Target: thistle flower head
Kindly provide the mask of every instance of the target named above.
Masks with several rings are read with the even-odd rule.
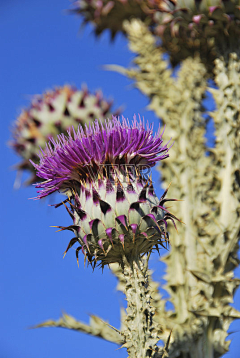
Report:
[[[150,9],[148,6],[148,0],[83,0],[79,0],[73,3],[75,7],[73,11],[83,17],[83,24],[89,23],[89,22],[93,24],[95,28],[95,33],[98,37],[104,30],[109,29],[110,31],[113,40],[117,32],[124,32],[123,27],[123,23],[125,20],[129,20],[133,18],[137,18],[143,20],[143,21],[147,18],[149,18]]]
[[[67,85],[46,92],[42,95],[38,95],[34,96],[28,109],[24,109],[14,125],[13,134],[13,139],[10,144],[17,153],[22,157],[22,161],[17,167],[18,171],[27,170],[33,174],[28,183],[36,182],[38,179],[35,175],[33,168],[28,159],[36,161],[38,158],[39,147],[43,147],[50,137],[56,138],[58,134],[67,133],[67,130],[72,127],[77,128],[79,124],[84,125],[89,123],[96,119],[102,120],[107,117],[111,117],[110,113],[111,109],[112,103],[104,99],[101,91],[97,91],[92,95],[85,86],[80,90]]]
[[[168,157],[168,145],[162,146],[162,135],[160,131],[153,137],[152,126],[146,125],[140,120],[134,119],[131,125],[128,120],[123,118],[122,122],[116,118],[112,119],[103,123],[96,122],[85,129],[79,127],[77,132],[69,132],[68,137],[64,135],[59,135],[57,140],[51,140],[45,151],[41,151],[39,164],[33,164],[37,171],[37,175],[46,181],[35,185],[40,189],[38,198],[44,197],[56,191],[65,191],[69,198],[64,202],[69,204],[68,211],[73,220],[73,225],[60,229],[68,229],[74,232],[75,236],[70,242],[66,251],[76,242],[80,244],[77,254],[80,248],[91,263],[99,262],[103,265],[115,262],[122,263],[123,253],[130,256],[134,252],[139,255],[149,252],[155,246],[161,245],[167,239],[166,228],[167,219],[173,220],[173,216],[163,208],[166,192],[160,202],[156,197],[151,180],[143,176],[141,170],[152,167],[159,161]]]
[[[228,44],[236,42],[239,48],[240,24],[240,0],[186,0],[173,0],[167,1],[164,10],[157,5],[157,1],[153,0],[155,4],[154,17],[156,25],[155,29],[162,39],[163,45],[170,54],[172,62],[175,65],[187,57],[198,53],[211,69],[213,61],[216,57],[216,45],[221,46],[222,42]]]

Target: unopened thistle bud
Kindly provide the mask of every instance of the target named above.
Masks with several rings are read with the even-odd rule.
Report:
[[[74,2],[74,8],[73,12],[80,14],[83,18],[83,24],[92,23],[95,28],[95,33],[98,37],[104,30],[109,29],[110,31],[113,40],[117,32],[124,32],[123,27],[123,23],[125,20],[129,20],[133,18],[142,19],[140,20],[150,19],[149,15],[151,10],[148,5],[148,0],[83,0],[79,0]]]
[[[168,237],[166,230],[168,218],[174,223],[174,216],[163,207],[165,201],[175,200],[165,198],[166,192],[159,201],[154,191],[151,179],[142,175],[142,169],[151,168],[159,161],[167,158],[169,149],[166,145],[162,146],[162,134],[159,129],[157,134],[153,136],[152,126],[147,125],[145,130],[144,122],[135,118],[130,126],[128,120],[123,118],[122,122],[113,116],[113,120],[107,120],[103,123],[96,122],[83,129],[80,125],[77,131],[69,131],[68,136],[59,135],[57,140],[51,139],[45,150],[40,152],[40,164],[33,164],[37,171],[37,175],[45,180],[35,187],[41,189],[37,198],[43,198],[56,191],[64,192],[69,196],[65,202],[68,212],[73,220],[73,224],[68,227],[58,227],[62,230],[69,229],[75,234],[68,246],[66,252],[76,243],[80,244],[76,251],[77,259],[79,250],[81,250],[90,263],[104,265],[116,262],[123,264],[123,254],[128,256],[145,254],[167,241]]]
[[[197,52],[212,71],[213,61],[216,57],[216,49],[220,46],[228,48],[233,45],[238,49],[239,48],[240,26],[240,0],[234,0],[172,0],[166,1],[165,9],[159,8],[157,0],[152,0],[155,6],[154,17],[156,24],[156,31],[161,37],[163,42],[162,44],[171,56],[172,63],[176,64],[189,56],[194,56]]]
[[[68,129],[72,127],[76,129],[79,125],[84,125],[89,123],[96,119],[102,120],[106,118],[111,118],[111,110],[112,102],[104,99],[101,91],[97,91],[92,95],[85,86],[80,90],[66,85],[44,93],[43,95],[38,95],[34,96],[28,109],[24,109],[14,125],[13,134],[13,139],[10,144],[18,154],[22,157],[22,162],[16,166],[19,171],[28,170],[33,174],[28,183],[33,183],[40,179],[35,176],[34,169],[28,159],[36,161],[38,158],[39,147],[43,147],[50,137],[56,138],[58,134],[65,133],[66,135]]]

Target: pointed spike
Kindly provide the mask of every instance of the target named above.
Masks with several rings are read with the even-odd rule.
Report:
[[[76,237],[75,237],[71,239],[68,245],[66,250],[65,251],[63,255],[63,259],[64,258],[69,249],[77,242],[80,240]]]
[[[172,216],[168,214],[167,213],[164,217],[164,219],[168,219],[171,220],[178,234],[178,231],[174,220]]]
[[[70,210],[65,203],[66,202],[62,202],[62,203],[65,207],[68,213],[72,219],[73,220],[74,219],[74,215],[72,214]]]
[[[138,227],[138,225],[136,224],[132,224],[128,226],[132,229],[133,235],[133,244],[135,241],[135,235],[137,231]]]
[[[113,230],[113,228],[109,228],[105,230],[105,231],[107,235],[107,236],[111,242],[112,244],[113,245],[114,245],[113,242],[112,234]]]
[[[155,206],[151,208],[151,212],[155,213],[157,216],[159,206]]]
[[[80,246],[76,249],[76,254],[78,269],[79,267],[79,259],[78,258],[79,250],[83,248]]]
[[[107,202],[106,202],[102,200],[100,200],[100,208],[103,214],[106,215],[106,213],[112,210],[111,204],[110,206]]]
[[[100,197],[97,191],[93,188],[92,191],[92,195],[94,204],[98,204],[100,200]]]
[[[81,250],[84,256],[84,267],[85,269],[86,259],[86,253],[83,247],[82,246]],[[77,256],[77,263],[78,261],[78,254]],[[79,263],[78,266],[79,268]]]
[[[105,251],[103,245],[103,241],[101,238],[99,241],[98,239],[98,244],[105,253]]]
[[[152,214],[149,214],[145,215],[142,219],[146,221],[147,223],[148,218],[154,222],[154,223],[157,227],[160,233],[162,232],[162,231],[154,215]]]
[[[158,245],[156,243],[155,247],[159,255],[160,255],[160,253]]]
[[[123,232],[126,234],[127,234],[128,230],[128,221],[125,215],[121,215],[117,217],[116,216],[115,220],[118,224]]]
[[[138,197],[138,201],[141,202],[146,202],[147,198],[146,194],[147,196],[147,191],[145,187],[141,190],[141,191]]]
[[[159,202],[159,205],[164,205],[165,202],[174,201],[178,202],[179,201],[185,201],[182,199],[176,199],[168,198],[170,199],[166,198],[165,200],[165,197],[162,201],[160,198],[161,202]]]
[[[124,201],[126,199],[125,196],[121,183],[118,183],[117,186],[116,198],[117,202],[122,201]]]
[[[123,247],[124,250],[124,236],[125,235],[121,234],[119,235],[119,239]]]
[[[164,208],[162,209],[168,213],[164,216],[169,215],[166,217],[170,217],[170,216],[174,219],[181,223],[186,224],[184,222],[179,219],[173,214],[169,212],[169,211]]]
[[[69,202],[69,203],[71,206],[77,213],[80,218],[80,220],[83,220],[87,215],[87,214],[84,210],[77,206]]]
[[[148,194],[154,196],[155,195],[154,188],[152,182],[151,180],[151,182],[148,189]]]
[[[138,228],[138,224],[130,224],[130,226],[134,234],[135,234]]]
[[[164,199],[169,189],[172,182],[170,182],[170,183],[164,192],[160,199],[160,201],[159,204],[163,198]]]
[[[126,215],[121,215],[117,217],[116,216],[116,220],[119,222],[127,229],[128,220],[127,219]]]
[[[94,219],[90,221],[89,222],[89,226],[91,230],[93,229],[93,225],[95,225],[96,226],[100,220],[101,219]]]
[[[83,241],[89,252],[90,252],[90,251],[87,239],[87,235],[85,235],[82,240],[83,240]]]
[[[130,210],[138,210],[140,205],[139,206],[139,202],[133,202],[130,206]]]
[[[76,225],[71,225],[66,227],[62,226],[49,226],[54,228],[58,228],[60,229],[55,232],[65,231],[63,230],[68,230],[72,231],[77,230],[78,226]]]
[[[69,199],[67,199],[57,204],[49,205],[50,206],[54,206],[56,208],[60,207],[60,206],[69,201]]]

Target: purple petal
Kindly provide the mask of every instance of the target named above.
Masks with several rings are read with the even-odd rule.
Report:
[[[122,122],[114,116],[112,120],[105,121],[104,125],[97,121],[85,128],[85,134],[82,127],[78,128],[77,132],[73,130],[68,132],[68,136],[61,134],[56,141],[52,139],[46,146],[45,151],[41,150],[39,154],[40,164],[33,164],[37,171],[37,175],[46,180],[35,187],[43,189],[39,193],[38,198],[44,197],[54,192],[70,186],[77,180],[84,185],[85,182],[92,182],[96,180],[99,168],[103,171],[104,165],[114,164],[120,162],[124,165],[137,165],[141,163],[152,167],[159,161],[168,157],[168,145],[162,146],[162,135],[159,130],[157,135],[153,136],[152,126],[147,123],[145,129],[144,121],[138,120],[134,116],[131,126],[128,120],[123,118]],[[97,195],[95,195],[96,203],[98,200]]]

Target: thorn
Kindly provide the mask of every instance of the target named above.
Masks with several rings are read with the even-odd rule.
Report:
[[[98,318],[100,321],[101,319],[101,322],[105,324],[121,335],[122,335],[124,334],[113,326],[111,325],[107,322],[103,320],[99,317]],[[92,317],[94,317],[94,315],[89,315]]]
[[[79,267],[79,259],[78,258],[79,250],[83,248],[80,246],[76,249],[76,254],[78,269]]]
[[[58,232],[62,231],[65,229],[63,227],[59,226],[49,226],[52,228],[58,228],[60,229],[55,232]]]
[[[165,347],[166,351],[168,351],[168,349],[171,337],[172,332],[172,328],[169,335],[169,336],[166,343],[166,349]]]
[[[128,72],[127,71],[124,67],[117,65],[105,65],[101,67],[103,68],[103,69],[107,71],[112,71],[117,72],[121,74],[125,74],[124,75]]]
[[[65,207],[71,218],[74,219],[74,216],[71,212],[67,206],[64,201],[62,203]]]
[[[171,181],[168,186],[166,190],[165,189],[166,193],[169,189],[172,183],[172,181]]]
[[[146,259],[146,260],[143,266],[143,271],[145,275],[148,269],[148,264],[151,253],[151,252],[152,251],[148,252]]]

